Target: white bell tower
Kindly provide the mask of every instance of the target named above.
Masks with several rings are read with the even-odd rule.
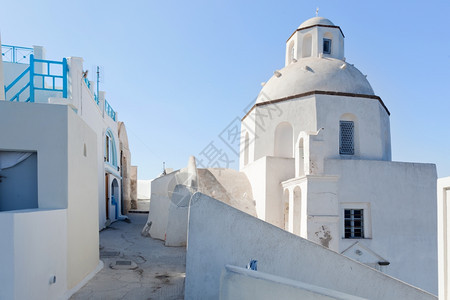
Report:
[[[322,17],[314,17],[301,24],[298,28],[289,38],[286,43],[286,55],[285,66],[305,58],[312,57],[334,58],[344,60],[344,35],[339,26],[335,26],[330,20]]]

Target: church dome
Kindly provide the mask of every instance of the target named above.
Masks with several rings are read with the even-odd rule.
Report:
[[[315,17],[311,18],[302,23],[298,28],[299,29],[312,26],[319,25],[335,26],[329,19],[322,17]]]
[[[314,91],[319,91],[336,92],[357,94],[374,95],[374,91],[365,76],[356,68],[352,65],[338,59],[330,58],[309,57],[300,59],[298,62],[292,63],[280,70],[266,82],[259,95],[256,103],[283,98]]]

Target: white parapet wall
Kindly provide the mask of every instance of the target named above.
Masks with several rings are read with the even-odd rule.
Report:
[[[292,234],[231,207],[221,202],[200,193],[196,193],[191,200],[189,215],[185,295],[185,299],[218,299],[220,292],[220,281],[221,273],[225,265],[246,266],[252,258],[258,261],[258,271],[348,294],[371,299],[437,299],[435,295],[430,294],[312,242]]]
[[[333,299],[360,300],[367,299],[359,297],[301,282],[257,271],[250,270],[234,266],[226,265],[222,273],[220,288],[220,300],[248,299],[269,300],[276,299],[316,299],[318,300]]]

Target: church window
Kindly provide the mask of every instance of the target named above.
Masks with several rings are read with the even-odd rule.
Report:
[[[331,44],[332,40],[330,39],[324,38],[323,41],[323,53],[326,54],[331,54]]]
[[[344,212],[344,237],[347,238],[364,238],[364,210],[362,209],[345,209]]]
[[[310,34],[308,34],[304,36],[302,44],[302,57],[310,57],[312,52],[312,35]]]
[[[345,121],[341,120],[340,123],[340,139],[339,152],[340,154],[349,155],[354,155],[354,122],[352,121]]]

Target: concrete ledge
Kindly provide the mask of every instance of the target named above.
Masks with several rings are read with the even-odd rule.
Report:
[[[246,269],[230,265],[226,265],[221,277],[220,300],[233,299],[295,299],[336,299],[359,300],[366,299],[333,290],[270,274]]]

